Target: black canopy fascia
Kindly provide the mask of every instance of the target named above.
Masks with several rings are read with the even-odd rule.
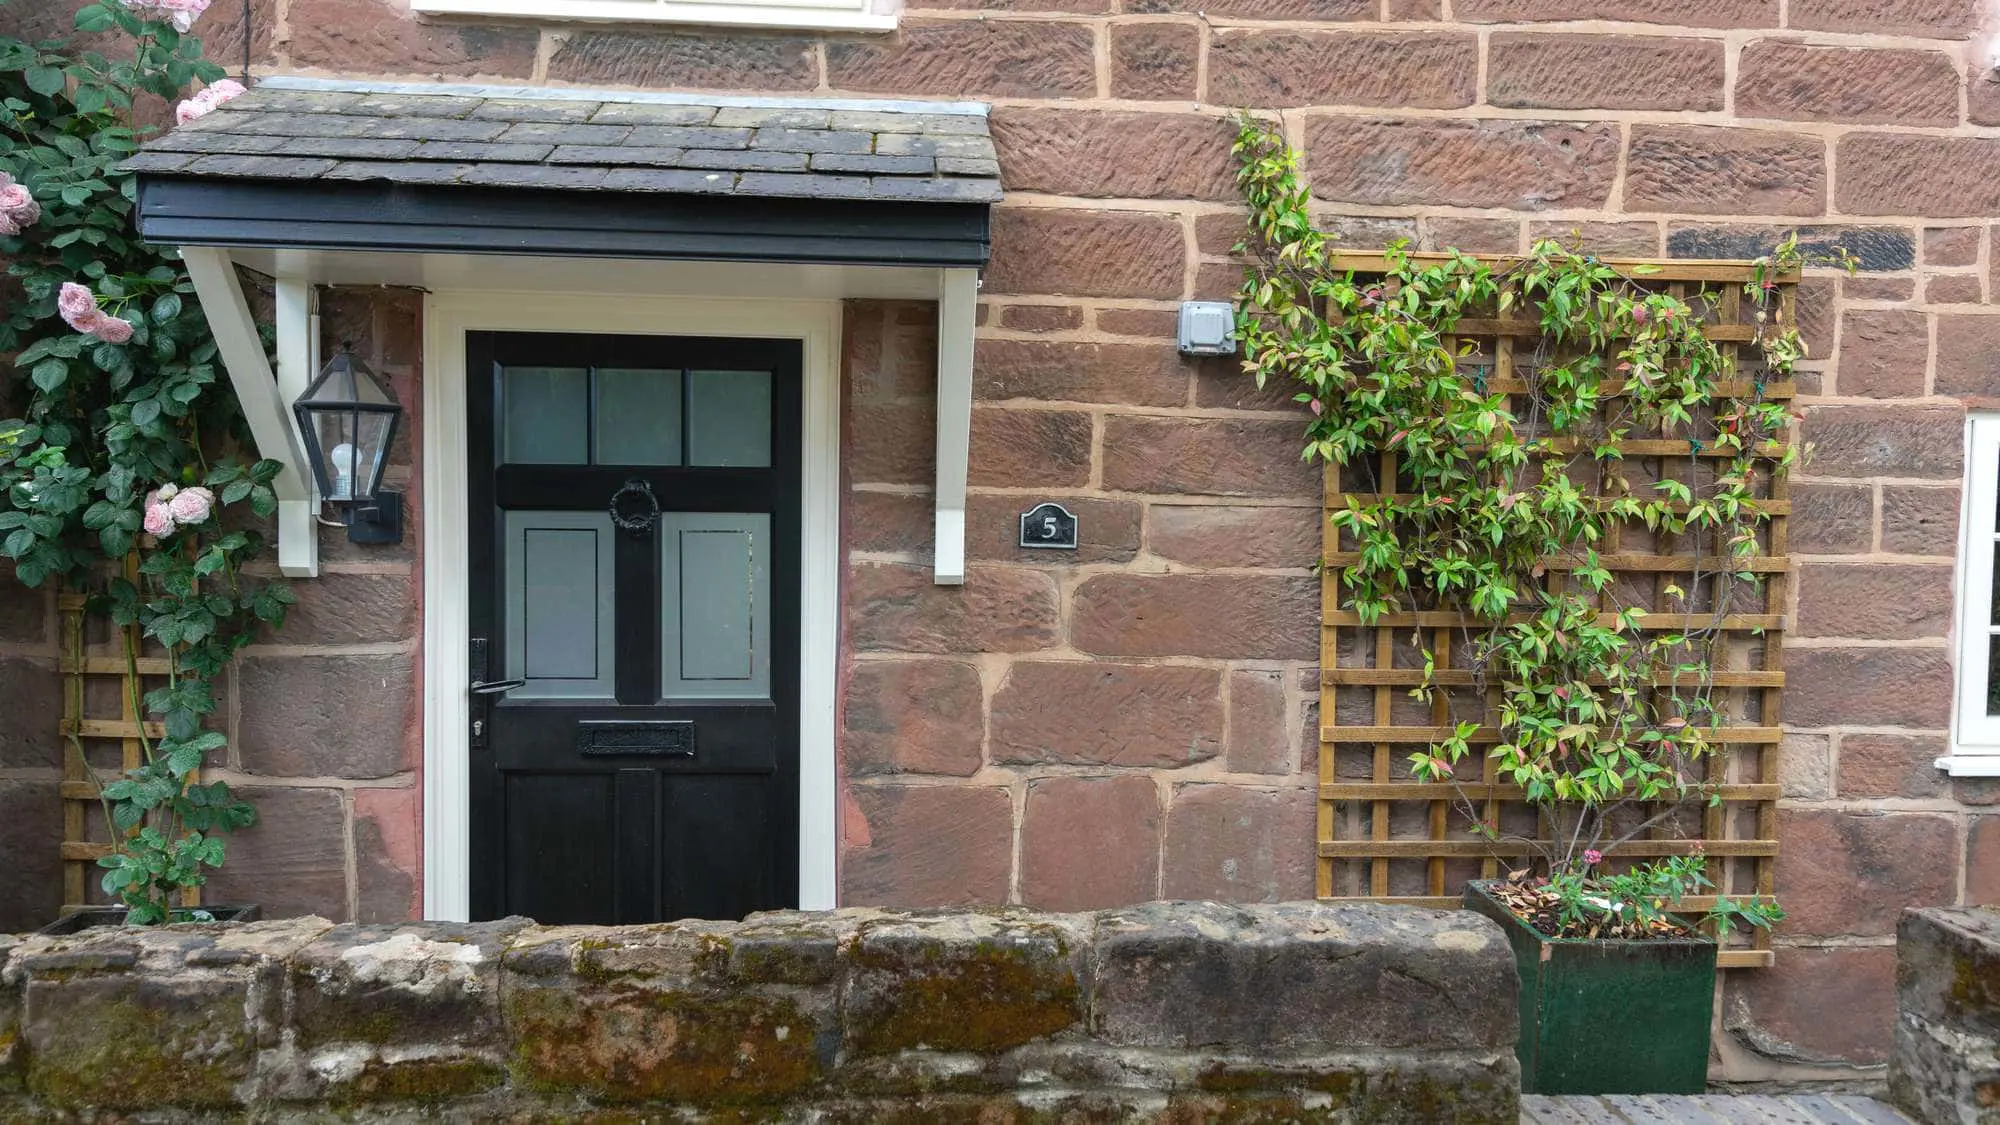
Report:
[[[142,172],[138,177],[138,225],[142,238],[157,244],[250,248],[449,253],[982,268],[989,257],[989,203],[762,197],[418,185],[380,181],[262,180]]]

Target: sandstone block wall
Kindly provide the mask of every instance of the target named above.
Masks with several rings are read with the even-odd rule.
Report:
[[[1469,913],[1295,903],[1243,908],[1181,902],[1086,914],[897,914],[863,910],[755,915],[741,923],[542,928],[518,918],[476,925],[336,926],[322,919],[0,940],[0,1116],[28,1121],[88,1110],[177,1123],[244,1111],[260,1120],[324,1120],[329,1110],[364,1119],[607,1119],[676,1111],[710,1120],[813,1121],[1215,1120],[1516,1122],[1519,1112],[1514,963],[1498,927]]]
[[[1606,255],[1755,256],[1789,228],[1860,257],[1860,276],[1811,271],[1800,302],[1811,347],[1800,436],[1816,450],[1793,486],[1792,550],[1799,566],[1789,643],[1779,889],[1791,911],[1775,969],[1730,974],[1719,1010],[1722,1073],[1742,1078],[1878,1075],[1890,1047],[1894,919],[1902,906],[2000,900],[2000,787],[1945,778],[1928,764],[1945,748],[1950,698],[1950,618],[1964,410],[1999,400],[2000,83],[1984,72],[1979,0],[913,0],[893,35],[823,35],[414,17],[393,0],[253,0],[248,39],[258,72],[859,96],[989,100],[1008,199],[996,212],[977,357],[969,585],[956,591],[927,584],[930,313],[915,306],[855,305],[848,338],[843,894],[855,904],[1006,902],[1079,910],[1168,894],[1268,900],[1311,893],[1316,481],[1295,459],[1301,416],[1283,388],[1260,393],[1222,364],[1183,363],[1172,351],[1172,309],[1183,297],[1226,298],[1239,277],[1227,110],[1275,112],[1305,160],[1325,224],[1359,248],[1398,238],[1498,253],[1576,232]],[[267,774],[325,830],[239,848],[246,871],[316,871],[311,909],[333,914],[409,893],[415,854],[380,826],[413,819],[407,755],[392,773]],[[46,840],[55,829],[44,759],[0,737],[0,839]],[[1043,498],[1080,515],[1085,547],[1073,556],[1013,549],[1013,516]],[[44,614],[0,610],[1,685],[50,659]],[[234,4],[217,4],[202,25],[220,56],[236,59],[246,38]],[[406,746],[406,720],[379,713],[365,723],[376,745]],[[339,831],[342,852],[283,858],[283,849]],[[321,755],[344,756],[333,721],[310,716]],[[282,877],[237,883],[269,899],[295,894]]]

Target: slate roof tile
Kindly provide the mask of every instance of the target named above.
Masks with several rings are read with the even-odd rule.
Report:
[[[743,98],[626,93],[513,86],[438,85],[271,78],[204,117],[148,143],[126,166],[146,174],[274,179],[386,180],[403,183],[842,199],[991,202],[1000,197],[999,169],[983,106],[959,103]]]

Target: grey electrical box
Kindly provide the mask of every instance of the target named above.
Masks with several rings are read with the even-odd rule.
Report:
[[[1238,350],[1234,334],[1234,313],[1230,302],[1188,301],[1181,303],[1178,324],[1178,348],[1182,354],[1211,356],[1232,355]]]

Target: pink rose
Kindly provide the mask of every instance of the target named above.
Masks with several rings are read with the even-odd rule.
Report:
[[[64,282],[60,288],[58,298],[58,310],[65,320],[73,324],[75,319],[97,310],[97,303],[94,294],[86,286],[73,282]]]
[[[180,491],[169,501],[169,509],[176,523],[186,525],[198,524],[207,520],[212,512],[214,504],[214,496],[208,489],[201,487],[191,487]]]
[[[100,315],[95,325],[88,330],[91,334],[108,343],[115,344],[122,344],[130,340],[133,334],[133,325],[127,320],[114,316],[106,316]]]
[[[175,120],[177,125],[185,125],[200,118],[210,111],[213,107],[201,101],[199,97],[179,101],[175,108]]]
[[[19,234],[21,228],[13,217],[8,213],[0,211],[0,237],[11,237]]]
[[[169,507],[165,504],[149,502],[145,510],[143,526],[145,532],[157,537],[169,535],[175,530],[175,522]]]
[[[1583,857],[1585,864],[1593,866],[1598,864],[1602,861],[1603,857],[1601,852],[1595,849],[1588,849],[1583,853]]]
[[[246,92],[246,88],[240,83],[232,79],[223,78],[205,88],[200,95],[208,100],[212,106],[218,106]]]
[[[0,185],[0,218],[4,218],[15,230],[6,233],[16,233],[21,229],[34,224],[39,218],[42,211],[25,186],[15,183]]]

